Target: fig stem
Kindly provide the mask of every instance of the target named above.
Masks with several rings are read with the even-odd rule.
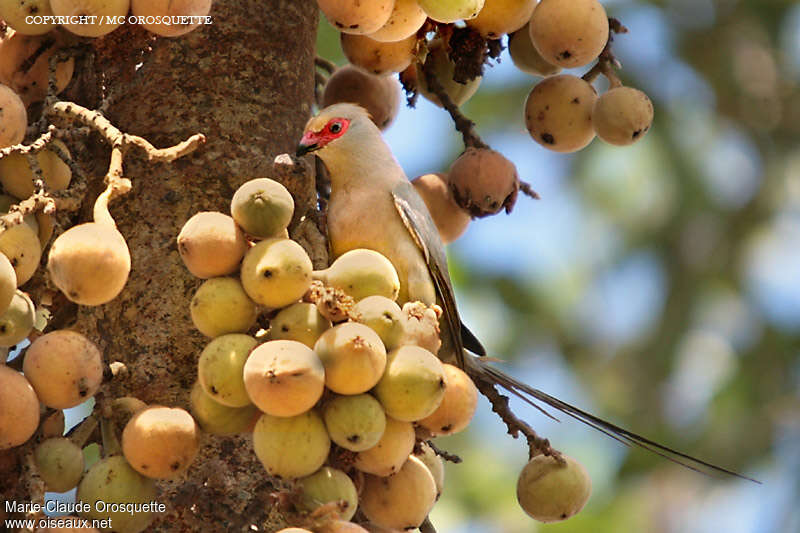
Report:
[[[69,432],[69,440],[71,441],[79,447],[83,448],[89,438],[94,432],[98,424],[98,417],[93,414],[87,417]]]
[[[100,422],[103,447],[103,458],[108,457],[113,455],[117,455],[121,453],[121,446],[114,422],[109,418],[103,417]]]
[[[461,133],[465,147],[484,148],[491,148],[483,141],[475,130],[475,123],[464,115],[451,99],[442,86],[436,78],[432,70],[427,62],[418,64],[431,91],[438,97],[442,105],[450,115],[456,129]]]

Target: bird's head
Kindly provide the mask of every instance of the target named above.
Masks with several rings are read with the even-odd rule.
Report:
[[[303,136],[297,148],[296,156],[301,156],[311,152],[319,151],[331,146],[344,145],[346,139],[356,137],[354,133],[372,124],[367,111],[358,105],[346,103],[342,103],[329,106],[321,110],[316,116],[311,118],[305,127]]]

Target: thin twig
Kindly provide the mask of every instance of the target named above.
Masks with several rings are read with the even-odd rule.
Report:
[[[521,191],[526,195],[532,198],[537,200],[541,199],[540,195],[536,191],[532,189],[531,185],[524,181],[519,180],[519,186]]]
[[[532,458],[537,455],[553,456],[560,459],[560,452],[552,448],[548,439],[539,437],[533,428],[525,422],[519,419],[511,410],[509,406],[509,398],[499,393],[493,384],[489,381],[484,379],[479,378],[474,380],[476,385],[479,390],[489,401],[492,406],[492,411],[496,413],[503,421],[506,425],[508,430],[508,434],[515,438],[517,438],[521,432],[526,438],[529,449],[529,457]]]
[[[326,71],[330,74],[333,74],[338,68],[336,64],[331,61],[320,56],[316,56],[315,61],[315,65],[320,68]]]
[[[441,449],[436,446],[432,440],[427,440],[426,442],[436,454],[446,461],[451,462],[455,464],[461,463],[462,459],[457,455],[451,453]]]
[[[421,64],[421,69],[428,87],[437,97],[442,105],[452,118],[455,127],[462,135],[465,147],[486,148],[490,146],[484,142],[475,130],[475,123],[462,114],[460,110],[450,98],[441,84],[436,77],[427,60],[424,64]]]

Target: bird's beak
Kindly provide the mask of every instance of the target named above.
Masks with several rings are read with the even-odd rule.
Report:
[[[318,150],[320,147],[316,140],[313,132],[306,132],[302,138],[296,150],[296,156],[300,157],[314,151]]]

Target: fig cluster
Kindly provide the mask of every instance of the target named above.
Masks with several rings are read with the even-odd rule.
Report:
[[[292,197],[281,184],[266,177],[245,182],[234,194],[229,214],[201,212],[188,219],[178,237],[178,248],[185,265],[195,276],[205,279],[189,304],[196,328],[210,339],[198,357],[197,380],[190,397],[192,414],[202,430],[217,436],[251,432],[254,452],[270,476],[293,482],[297,489],[293,504],[314,531],[364,531],[351,521],[357,512],[376,527],[401,530],[416,528],[424,521],[442,490],[443,471],[440,457],[422,448],[422,439],[459,432],[469,424],[477,404],[477,388],[463,370],[441,362],[435,354],[441,345],[438,328],[439,310],[416,302],[399,305],[400,282],[396,269],[386,257],[372,250],[354,249],[336,258],[327,269],[313,270],[307,252],[286,234],[293,215]],[[342,309],[333,313],[324,299],[315,299],[315,288],[341,295]],[[130,465],[146,474],[129,457]]]

